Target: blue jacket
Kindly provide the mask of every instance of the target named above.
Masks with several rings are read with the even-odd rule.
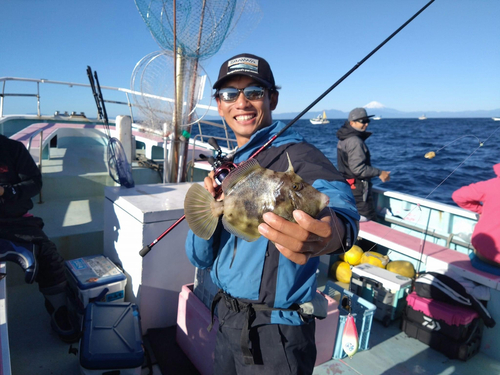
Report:
[[[219,226],[210,240],[203,240],[189,231],[186,242],[187,255],[193,265],[202,269],[212,267],[211,276],[215,284],[227,293],[246,302],[264,303],[273,308],[288,308],[292,305],[311,301],[316,291],[316,272],[319,262],[319,257],[312,258],[303,266],[294,263],[282,255],[270,241],[263,237],[253,242],[247,242],[228,233],[219,222]],[[347,230],[343,245],[348,250],[357,236],[359,217],[350,187],[332,164],[317,148],[306,142],[301,135],[292,130],[288,129],[256,157],[262,167],[283,172],[288,169],[287,152],[297,175],[331,198],[329,205],[344,222]],[[254,134],[249,141],[235,153],[233,161],[237,164],[246,160],[278,132],[285,127],[284,123],[278,121]],[[297,325],[302,324],[302,320],[295,311],[274,310],[268,317],[268,322],[273,323]],[[233,254],[237,248],[236,254],[233,260]]]

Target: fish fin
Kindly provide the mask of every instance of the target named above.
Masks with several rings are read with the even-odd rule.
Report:
[[[253,159],[250,159],[240,164],[241,165],[236,168],[230,172],[223,181],[222,188],[223,192],[228,192],[235,184],[248,175],[252,172],[261,167],[257,160]]]
[[[193,184],[187,193],[184,202],[184,209],[186,220],[190,228],[197,236],[207,240],[211,238],[217,226],[218,221],[218,217],[214,216],[211,208],[211,204],[214,199],[210,193],[199,184]]]
[[[258,236],[251,236],[246,233],[243,232],[235,227],[226,220],[225,216],[223,216],[222,221],[223,224],[225,229],[230,233],[246,241],[251,242],[255,241],[256,240],[260,237],[260,233]]]
[[[288,153],[288,152],[286,153],[289,163],[289,167],[287,171],[286,172],[286,173],[290,172],[294,172],[294,169]]]

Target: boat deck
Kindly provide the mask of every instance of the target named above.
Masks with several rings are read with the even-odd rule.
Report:
[[[46,224],[45,230],[66,259],[101,253],[104,209],[102,187],[110,185],[102,152],[96,146],[92,161],[88,160],[91,145],[86,143],[79,149],[76,143],[69,148],[52,149],[50,160],[43,160],[44,184],[42,195],[43,204],[36,204],[33,213],[42,217]],[[400,320],[394,322],[387,328],[377,321],[373,321],[368,350],[359,352],[351,359],[331,360],[316,367],[313,375],[354,374],[358,375],[425,374],[464,375],[475,373],[488,374],[500,374],[500,362],[482,353],[478,353],[468,361],[452,360],[403,333],[399,327]],[[39,375],[75,375],[80,373],[78,355],[69,353],[70,345],[64,343],[51,331],[49,317],[44,308],[43,298],[36,285],[24,284],[22,272],[17,265],[9,263],[7,267],[7,304],[8,328],[12,373],[16,375],[34,374]],[[173,367],[161,370],[153,354],[153,375],[175,374]],[[172,356],[170,347],[158,355],[168,358]],[[149,368],[144,367],[141,374],[150,374]],[[149,342],[146,334],[145,343],[148,348]],[[178,375],[190,375],[183,372]],[[74,170],[80,171],[75,176]],[[77,350],[79,345],[73,345]],[[59,188],[64,185],[66,189]]]
[[[415,339],[408,337],[399,327],[400,320],[396,320],[388,327],[384,327],[380,322],[374,321],[372,326],[369,344],[369,350],[359,352],[354,355],[352,359],[346,358],[327,362],[316,367],[313,375],[331,375],[336,374],[351,375],[383,375],[422,374],[447,374],[451,375],[490,374],[500,374],[500,363],[481,353],[477,354],[466,362],[458,360],[452,360]]]
[[[44,300],[36,285],[21,284],[7,286],[7,298],[8,328],[12,375],[75,375],[80,374],[79,356],[74,351],[79,349],[78,343],[70,345],[61,341],[51,328],[49,316],[44,307]],[[17,279],[22,276],[21,271],[15,264],[13,268],[9,263],[7,279],[11,275]],[[142,371],[143,375],[163,375],[156,364],[151,374],[147,365]]]
[[[335,374],[356,375],[441,374],[452,375],[487,374],[500,374],[500,363],[480,352],[466,362],[450,359],[407,335],[400,330],[399,321],[395,321],[388,327],[384,327],[379,321],[373,321],[368,350],[359,352],[351,359],[347,358],[325,362],[315,368],[313,375],[331,375]],[[22,374],[51,375],[66,375],[79,374],[79,356],[69,353],[70,345],[63,342],[51,331],[49,317],[43,306],[43,298],[36,285],[20,284],[8,286],[7,296],[8,300],[9,332],[12,371],[13,375]],[[153,356],[153,375],[161,375],[176,374],[173,372],[162,372],[155,359],[153,350],[148,349]],[[150,374],[149,368],[145,364],[141,374]],[[149,349],[149,344],[146,337],[145,344]],[[73,348],[78,349],[78,344],[73,344]],[[167,357],[171,354],[167,352],[163,354]],[[16,269],[8,272],[21,272]]]

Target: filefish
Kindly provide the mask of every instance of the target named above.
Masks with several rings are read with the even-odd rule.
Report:
[[[208,240],[214,233],[218,223],[218,219],[222,214],[222,222],[225,229],[236,236],[250,242],[257,240],[260,236],[258,225],[263,222],[263,213],[272,212],[294,223],[293,210],[302,210],[314,218],[329,204],[329,197],[314,188],[295,173],[288,154],[289,167],[286,172],[277,172],[261,167],[255,159],[248,160],[229,173],[222,183],[222,190],[225,198],[221,201],[215,200],[210,193],[199,184],[194,184],[187,192],[184,204],[186,220],[190,228],[197,236]]]

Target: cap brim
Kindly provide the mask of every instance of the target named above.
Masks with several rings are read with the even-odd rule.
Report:
[[[227,75],[215,82],[215,83],[212,88],[216,90],[220,88],[225,81],[233,76],[236,76],[241,75],[246,76],[252,78],[266,87],[264,88],[271,88],[272,85],[268,82],[254,75],[243,72],[235,72],[235,73],[228,75]]]
[[[359,118],[351,120],[349,121],[353,121],[356,122],[360,120],[367,119],[368,119],[375,116],[376,115],[368,115],[370,116],[366,116]]]

